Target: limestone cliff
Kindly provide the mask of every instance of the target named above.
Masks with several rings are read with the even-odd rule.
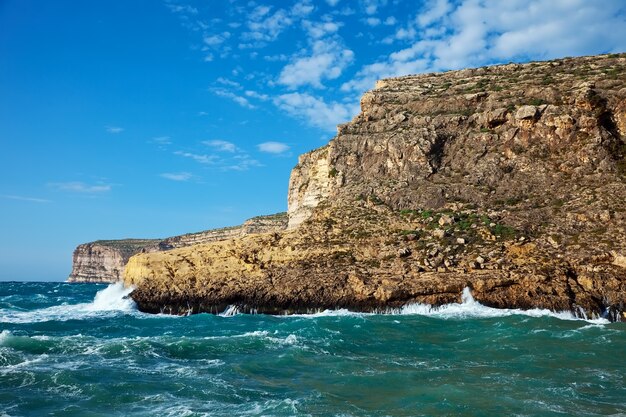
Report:
[[[122,240],[104,240],[81,244],[74,250],[72,270],[68,280],[70,282],[116,282],[121,280],[124,268],[130,257],[136,253],[157,251],[159,240],[127,239]]]
[[[148,253],[168,250],[198,244],[212,242],[259,233],[263,233],[284,230],[287,226],[287,217],[285,213],[281,213],[273,215],[253,217],[239,226],[216,229],[193,233],[161,239],[137,239],[103,240],[79,245],[74,252],[72,271],[68,279],[69,282],[116,282],[122,280],[122,273],[130,257],[139,253]]]
[[[338,127],[338,134],[326,146],[302,156],[293,171],[288,192],[289,231],[241,237],[159,253],[132,256],[125,271],[125,282],[137,286],[132,295],[142,310],[178,312],[218,311],[231,303],[246,311],[288,312],[339,307],[369,310],[415,302],[438,304],[459,300],[463,286],[473,287],[475,299],[491,306],[583,311],[619,319],[626,301],[625,236],[626,178],[626,54],[487,67],[382,80],[361,99],[361,113],[349,123]]]

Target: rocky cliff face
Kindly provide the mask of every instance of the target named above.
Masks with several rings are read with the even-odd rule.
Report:
[[[582,311],[619,318],[626,302],[625,235],[626,184],[626,54],[515,64],[382,80],[361,99],[362,112],[351,122],[338,127],[338,134],[327,146],[302,156],[292,174],[289,191],[289,231],[247,237],[132,257],[125,272],[125,282],[137,286],[133,297],[145,311],[216,311],[230,304],[259,311],[278,312],[340,307],[368,310],[417,302],[439,304],[459,300],[463,286],[473,287],[475,299],[492,306]]]
[[[143,252],[151,252],[159,250],[158,244],[159,240],[126,239],[124,240],[118,240],[98,241],[79,245],[74,251],[72,271],[68,279],[69,282],[116,282],[122,280],[122,274],[128,260],[132,255]]]
[[[285,212],[273,215],[253,217],[239,226],[217,229],[171,237],[162,240],[158,239],[130,239],[98,241],[79,245],[74,252],[72,271],[68,279],[69,282],[102,282],[106,283],[121,281],[123,271],[130,257],[139,253],[150,253],[239,237],[251,234],[279,231],[286,229],[288,220]]]

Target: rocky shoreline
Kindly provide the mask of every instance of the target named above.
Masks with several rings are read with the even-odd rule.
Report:
[[[487,67],[380,80],[361,100],[361,113],[338,129],[338,134],[325,146],[301,156],[291,175],[288,196],[288,229],[254,234],[164,251],[137,254],[128,259],[123,282],[136,288],[132,294],[141,311],[180,314],[223,311],[227,306],[265,313],[294,313],[329,308],[347,308],[359,311],[379,310],[415,302],[439,305],[459,301],[464,287],[471,288],[475,299],[488,307],[563,310],[617,320],[624,318],[626,299],[626,84],[626,54],[619,54]]]

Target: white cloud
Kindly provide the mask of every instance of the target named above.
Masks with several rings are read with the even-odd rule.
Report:
[[[290,149],[289,145],[279,142],[271,141],[261,143],[257,145],[259,151],[267,153],[278,154],[284,153]]]
[[[384,25],[391,26],[395,25],[397,23],[397,19],[395,17],[391,16],[389,17],[387,17],[384,22]]]
[[[358,103],[342,103],[334,102],[326,103],[323,99],[315,97],[305,93],[291,93],[280,95],[274,99],[274,104],[278,107],[294,117],[302,119],[311,125],[329,131],[333,131],[337,124],[343,123],[350,120],[359,111],[359,107]]]
[[[105,128],[108,133],[117,134],[118,134],[124,131],[124,128],[115,126],[106,126]]]
[[[217,96],[227,98],[233,101],[243,107],[251,109],[255,109],[257,107],[251,104],[247,98],[238,95],[232,92],[225,89],[219,88],[211,89]]]
[[[203,141],[202,143],[207,146],[211,147],[217,150],[217,151],[226,152],[234,152],[238,149],[237,148],[233,143],[227,141],[221,140],[212,140],[208,141]]]
[[[326,0],[327,4],[332,7],[334,7],[338,4],[340,0]]]
[[[290,58],[285,54],[279,54],[275,55],[267,55],[263,57],[264,59],[265,60],[271,62],[282,61],[286,61]]]
[[[342,24],[330,21],[322,22],[312,22],[305,19],[302,23],[303,27],[311,38],[318,39],[330,34],[336,33]]]
[[[240,84],[237,82],[224,77],[218,77],[216,80],[217,83],[231,87],[238,88],[236,89],[240,89],[242,88]]]
[[[242,39],[249,41],[274,41],[280,34],[285,29],[292,25],[293,20],[288,12],[284,9],[280,9],[270,15],[271,8],[267,6],[257,6],[249,16],[249,20],[247,24],[249,31],[242,34]]]
[[[387,4],[387,0],[362,0],[363,6],[366,14],[371,15],[376,14],[378,10],[379,7],[383,7]]]
[[[112,186],[107,184],[92,184],[92,185],[77,181],[72,182],[52,183],[48,185],[56,189],[56,190],[70,192],[90,194],[94,194],[107,192],[111,190]]]
[[[164,173],[160,174],[161,177],[169,180],[182,182],[187,181],[192,178],[193,178],[193,174],[186,172],[180,172],[178,173]]]
[[[246,90],[245,93],[246,96],[249,97],[257,99],[263,101],[265,101],[269,99],[269,96],[265,94],[259,93],[255,91],[251,90]]]
[[[290,11],[292,16],[299,17],[303,17],[308,15],[314,10],[314,6],[311,5],[309,0],[302,0],[293,5]]]
[[[195,8],[189,5],[166,4],[167,7],[174,13],[192,14],[193,15],[198,14],[198,10]]]
[[[40,203],[47,203],[51,201],[47,199],[46,199],[31,197],[22,196],[14,195],[2,195],[1,197],[5,199],[9,199],[12,200],[29,202]]]
[[[368,26],[375,27],[381,24],[381,20],[378,18],[373,17],[369,17],[364,20],[364,21]]]
[[[420,26],[425,27],[430,25],[439,20],[448,14],[453,9],[453,5],[447,0],[430,0],[425,7],[425,11],[417,15],[416,21]]]
[[[215,155],[199,154],[181,151],[175,151],[174,154],[180,156],[191,159],[199,163],[204,164],[213,164],[218,159]]]
[[[322,80],[326,79],[330,80],[338,78],[346,67],[353,61],[354,54],[350,49],[344,48],[335,41],[325,40],[318,40],[313,43],[312,55],[296,59],[282,69],[278,81],[279,84],[285,85],[292,89],[302,86],[307,85],[317,88],[322,88]]]
[[[433,0],[419,13],[411,24],[397,30],[393,38],[384,39],[383,43],[389,43],[394,40],[413,41],[409,47],[393,52],[384,60],[363,66],[352,80],[342,84],[342,90],[359,92],[373,87],[375,79],[421,72],[447,70],[511,61],[525,61],[529,59],[548,59],[566,56],[574,56],[626,50],[626,20],[623,14],[623,6],[616,1],[592,2],[581,0],[558,1],[552,0],[538,0],[534,1],[466,0],[458,4],[443,0]]]
[[[248,155],[244,153],[237,155],[231,160],[226,163],[221,169],[227,170],[240,171],[244,171],[248,170],[253,167],[259,167],[264,166],[257,160],[252,158]]]
[[[206,45],[208,45],[212,47],[218,46],[225,42],[232,35],[228,32],[224,32],[220,34],[208,35],[204,36],[203,41]]]

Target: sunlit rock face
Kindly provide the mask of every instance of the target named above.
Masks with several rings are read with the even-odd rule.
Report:
[[[79,245],[74,251],[72,271],[67,282],[95,282],[108,283],[121,281],[124,269],[130,257],[139,253],[148,253],[174,249],[199,244],[240,237],[250,234],[273,232],[286,229],[288,220],[285,212],[273,215],[255,217],[238,226],[217,229],[171,237],[164,239],[137,239],[103,240]]]

